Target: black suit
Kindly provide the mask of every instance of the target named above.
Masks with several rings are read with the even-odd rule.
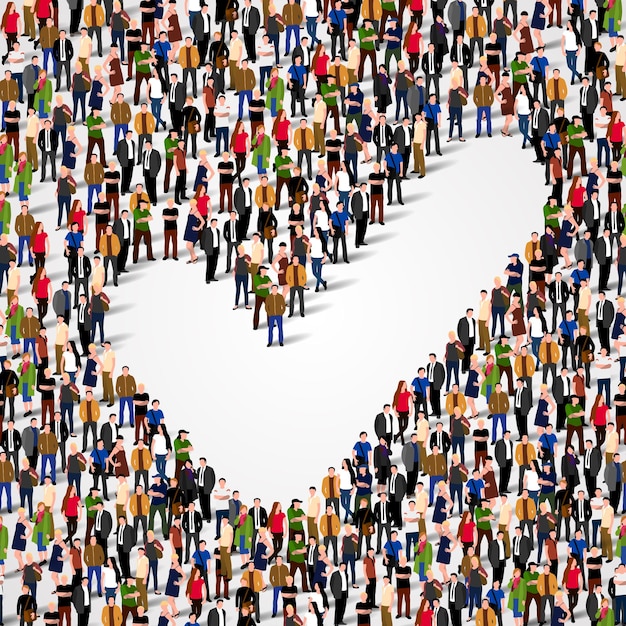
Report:
[[[0,441],[2,448],[7,454],[7,458],[13,462],[15,476],[17,477],[21,468],[19,462],[19,454],[22,444],[21,434],[15,429],[13,429],[13,450],[9,452],[9,432],[6,428],[2,433]]]
[[[91,322],[91,315],[89,311],[89,304],[87,301],[84,305],[79,303],[78,307],[77,324],[83,357],[88,354],[88,347],[91,342],[90,339],[92,323]]]
[[[91,611],[91,604],[88,598],[89,594],[86,586],[80,585],[75,587],[72,596],[72,603],[78,615],[78,626],[87,626],[89,623],[89,619]]]
[[[117,257],[118,269],[119,272],[125,271],[126,264],[130,247],[133,228],[131,220],[127,218],[127,229],[124,228],[124,221],[121,217],[113,222],[113,231],[118,237],[120,244],[120,252]],[[125,237],[125,230],[127,230],[126,235]]]
[[[195,549],[199,550],[199,537],[203,526],[202,517],[199,512],[194,510],[193,512],[187,511],[182,515],[181,525],[186,534],[185,538],[186,554],[185,563],[188,563],[190,558],[190,549],[192,538],[195,544]]]
[[[388,446],[390,447],[393,436],[393,431],[387,431],[387,420],[385,417],[384,412],[380,412],[382,413],[377,414],[375,418],[374,428],[377,439],[383,438],[386,441]],[[388,421],[393,429],[393,418]],[[389,415],[391,418],[391,413]]]
[[[247,236],[252,210],[253,197],[250,191],[249,192],[250,187],[246,188],[238,186],[234,193],[233,199],[233,203],[239,217],[238,222],[238,231],[237,238],[239,242],[243,241]],[[246,206],[247,201],[250,202],[250,206]],[[250,197],[246,200],[247,193]]]
[[[560,280],[560,299],[557,287],[557,281],[553,280],[548,287],[548,297],[552,304],[552,332],[555,332],[557,317],[557,313],[560,311],[562,319],[564,320],[567,307],[567,302],[570,295],[570,291],[569,287],[564,280]]]
[[[488,558],[493,570],[493,578],[501,583],[503,578],[506,565],[506,547],[500,545],[497,539],[489,543],[488,548]],[[501,547],[505,548],[501,551]]]
[[[349,586],[348,581],[348,575],[347,570],[341,571],[337,569],[331,574],[330,583],[331,592],[335,600],[335,607],[334,624],[337,626],[343,622],[347,603]],[[345,590],[341,589],[345,585]]]
[[[58,147],[58,133],[52,127],[49,130],[43,129],[39,131],[37,143],[42,155],[41,170],[41,183],[46,179],[46,166],[49,159],[51,164],[52,178],[54,182],[56,179],[56,154]]]
[[[471,355],[473,354],[477,333],[476,322],[473,317],[469,319],[466,317],[462,317],[457,324],[457,335],[465,350],[462,361],[462,372],[465,373],[469,368]]]
[[[205,279],[207,283],[215,280],[215,274],[219,257],[220,249],[220,233],[219,229],[215,229],[216,233],[214,237],[212,229],[209,227],[203,231],[201,238],[201,249],[205,252],[207,260],[206,272]]]
[[[383,126],[380,123],[373,127],[372,138],[373,142],[377,149],[377,162],[382,163],[382,157],[386,155],[390,150],[393,139],[393,132],[391,127],[388,123]]]
[[[71,40],[66,37],[64,40],[65,61],[61,59],[61,40],[57,39],[53,45],[53,57],[57,64],[56,83],[56,92],[60,91],[62,72],[64,69],[66,74],[67,90],[70,91],[70,84],[71,64],[74,53],[73,46]]]
[[[433,626],[449,626],[449,618],[447,610],[443,606],[439,606],[439,608],[434,610],[434,619]]]
[[[231,263],[233,252],[237,253],[236,249],[240,242],[238,235],[238,220],[233,221],[229,220],[224,225],[224,239],[227,243],[227,248],[226,273],[231,272]]]
[[[515,389],[512,401],[512,405],[514,409],[514,413],[518,429],[518,434],[520,438],[524,435],[528,435],[528,428],[527,424],[528,420],[528,415],[532,407],[532,393],[530,388],[525,385],[520,391],[519,404],[518,401],[518,388]]]
[[[589,521],[591,518],[592,513],[589,499],[585,497],[582,501],[582,512],[580,501],[577,497],[572,504],[572,514],[575,524],[575,532],[580,529],[582,530],[587,544],[590,545],[589,525]]]
[[[131,140],[130,142],[124,137],[118,144],[116,155],[121,167],[121,194],[130,193],[130,185],[131,185],[133,169],[137,160],[137,147],[135,141]]]
[[[591,498],[591,494],[595,494],[595,490],[597,485],[597,479],[602,463],[602,454],[599,447],[592,447],[589,458],[589,467],[587,467],[587,448],[581,457],[581,461],[583,468],[583,472],[587,489],[587,493]]]
[[[539,109],[533,108],[530,114],[530,126],[529,130],[532,138],[532,142],[535,149],[536,160],[543,162],[545,161],[541,144],[542,140],[548,129],[550,121],[548,112],[544,107],[539,107]]]
[[[606,348],[608,354],[610,351],[610,342],[609,338],[610,330],[614,317],[614,305],[609,300],[605,299],[604,301],[596,303],[596,325],[598,332],[601,347]],[[602,316],[602,320],[598,318]],[[599,314],[602,310],[602,315]]]
[[[97,518],[94,522],[94,534],[98,543],[102,548],[105,555],[105,559],[108,558],[108,538],[112,532],[113,522],[111,514],[107,511],[103,509],[98,529]]]
[[[81,258],[78,254],[71,268],[71,277],[75,285],[74,301],[77,305],[79,302],[80,287],[83,286],[83,291],[87,296],[88,301],[89,299],[88,283],[91,272],[91,263],[89,257],[83,254],[81,263]]]
[[[203,519],[210,522],[211,520],[210,495],[215,485],[216,478],[215,476],[215,472],[212,467],[207,465],[203,467],[199,465],[197,470],[198,484],[198,492]]]
[[[514,563],[514,567],[519,568],[524,572],[526,571],[526,566],[532,550],[532,544],[530,539],[526,536],[522,535],[518,538],[516,534],[511,541],[511,553]]]
[[[462,619],[461,615],[466,601],[466,589],[464,585],[457,581],[457,583],[450,582],[448,589],[448,606],[451,616],[452,626],[461,626]]]
[[[211,36],[211,18],[208,12],[206,15],[208,27],[205,24],[203,13],[198,13],[194,18],[192,24],[192,29],[200,57],[200,65],[204,65],[205,63]]]
[[[365,192],[363,195],[359,190],[353,193],[350,204],[352,212],[354,216],[356,225],[355,245],[358,249],[364,242],[365,236],[367,229],[369,213],[370,200],[369,193]]]
[[[131,574],[130,567],[130,553],[136,544],[136,534],[134,528],[127,523],[123,527],[119,526],[116,532],[116,544],[121,573],[124,578],[128,578]]]
[[[61,456],[61,463],[62,471],[65,472],[67,460],[66,449],[66,443],[69,438],[69,429],[65,421],[61,420],[59,421],[53,420],[51,424],[51,432],[56,436],[59,447],[59,451]]]
[[[426,51],[422,58],[422,67],[425,77],[425,83],[426,91],[429,95],[432,91],[430,88],[431,83],[434,83],[437,102],[441,101],[440,100],[439,82],[442,69],[442,64],[441,60],[436,52],[430,52]]]
[[[142,156],[142,162],[143,172],[146,190],[152,205],[156,206],[157,202],[157,185],[156,183],[158,174],[161,168],[161,156],[158,150],[152,148],[150,152],[145,152]]]
[[[220,609],[215,607],[209,611],[208,616],[207,626],[220,626],[220,624],[226,624],[226,613],[224,609]],[[221,612],[222,616],[222,620],[220,621],[219,613]]]
[[[377,526],[377,552],[379,555],[383,540],[383,530],[385,531],[387,540],[390,540],[392,517],[391,505],[388,500],[386,503],[380,502],[376,503],[373,510],[374,516]]]
[[[466,43],[461,44],[460,54],[459,55],[458,45],[455,41],[450,48],[450,62],[457,62],[458,66],[462,70],[464,79],[464,87],[468,89],[468,74],[467,76],[468,69],[472,64],[472,55],[469,47]]]
[[[407,491],[407,482],[405,476],[398,472],[394,476],[392,473],[389,479],[387,492],[389,495],[389,502],[391,506],[391,513],[396,527],[400,529],[402,528],[402,503]]]
[[[585,105],[583,102],[584,100],[584,93],[585,87],[580,87],[580,108],[583,125],[589,139],[594,139],[594,113],[598,105],[599,98],[596,88],[591,84],[588,85]]]
[[[260,14],[257,8],[253,6],[248,7],[244,7],[240,12],[241,14],[243,38],[248,59],[252,62],[256,62],[256,47],[255,36],[260,26]]]
[[[185,86],[180,82],[173,83],[171,82],[167,91],[167,98],[170,114],[172,124],[172,128],[178,131],[181,137],[183,133],[183,124],[184,120],[183,111],[183,107],[185,106],[186,94]]]
[[[430,397],[432,414],[440,418],[441,416],[440,397],[441,389],[445,381],[445,370],[443,365],[439,362],[433,363],[429,362],[426,368],[427,377],[430,383]]]

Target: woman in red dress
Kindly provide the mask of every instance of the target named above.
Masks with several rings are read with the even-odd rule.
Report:
[[[17,42],[19,37],[22,33],[22,23],[20,14],[17,10],[16,6],[14,2],[8,2],[0,24],[0,31],[5,38],[7,46],[7,54],[2,56],[2,65],[6,63],[9,54],[13,49],[13,44]]]
[[[52,298],[52,287],[50,279],[48,278],[44,267],[40,267],[37,271],[35,278],[32,285],[32,294],[37,304],[39,322],[42,324],[48,309],[48,304]]]
[[[245,168],[247,159],[250,153],[251,145],[250,135],[246,131],[245,127],[242,121],[238,120],[233,131],[230,144],[231,150],[235,156],[235,161],[237,169],[235,175],[238,178],[240,186],[242,184],[241,179],[241,174]]]
[[[398,433],[393,437],[394,444],[400,438],[403,446],[405,444],[404,433],[408,427],[409,419],[413,411],[413,401],[411,392],[409,392],[406,381],[399,381],[392,403],[392,408],[398,421],[399,429]]]

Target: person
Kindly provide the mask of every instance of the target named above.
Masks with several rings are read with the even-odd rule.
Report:
[[[273,342],[273,337],[274,325],[278,330],[279,345],[284,347],[283,326],[283,316],[286,310],[286,306],[285,301],[282,295],[278,293],[278,284],[272,284],[269,293],[265,298],[264,302],[266,313],[268,317],[268,342],[267,347],[271,346]]]

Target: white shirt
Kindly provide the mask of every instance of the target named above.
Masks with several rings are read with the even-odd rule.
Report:
[[[603,503],[603,497],[595,497],[590,499],[590,504],[592,508],[592,512],[591,519],[600,521],[602,517],[602,509],[601,507]],[[598,507],[597,509],[593,507]]]
[[[158,100],[162,99],[163,95],[162,87],[161,82],[159,78],[152,77],[148,81],[149,88],[150,92],[150,98]]]
[[[317,5],[314,0],[307,0],[305,5],[304,12],[304,17],[318,17]]]
[[[10,343],[10,338],[5,334],[1,334],[0,337],[0,343],[5,343],[6,341],[6,345],[0,346],[0,356],[6,356],[7,354],[7,349]]]
[[[315,217],[317,220],[317,226],[323,231],[329,231],[329,218],[327,213],[323,210],[319,210],[315,213]],[[310,239],[311,243],[313,242],[313,239]]]
[[[77,364],[76,355],[72,352],[66,350],[63,354],[64,360],[64,371],[69,373],[73,373],[77,371]]]
[[[167,455],[168,451],[167,446],[167,441],[164,435],[156,434],[153,436],[154,448],[154,455]]]
[[[527,115],[530,113],[530,109],[528,99],[528,97],[522,94],[518,94],[515,99],[517,103],[517,111],[518,115]]]
[[[230,108],[228,105],[221,106],[216,104],[214,111],[216,116],[215,123],[216,128],[229,128]],[[218,117],[217,115],[221,113],[227,114],[223,117]]]
[[[25,62],[25,53],[18,51],[19,52],[11,51],[8,56],[8,64],[11,71],[13,75],[23,73]]]
[[[564,37],[564,47],[566,51],[577,51],[578,47],[575,33],[570,31],[565,31],[563,35]]]
[[[213,491],[215,506],[216,510],[225,511],[223,510],[228,510],[228,500],[219,500],[214,496],[225,496],[230,497],[230,489],[223,489],[218,487]]]
[[[626,595],[626,584],[619,585],[615,584],[615,595],[620,597]],[[618,574],[620,573],[615,573],[614,578],[614,582],[621,582],[626,583],[626,573]]]
[[[350,191],[351,187],[350,177],[348,173],[340,170],[336,173],[338,181],[338,185],[337,187],[339,191]]]
[[[310,241],[310,252],[311,258],[318,259],[323,258],[323,247],[321,239],[313,237]]]
[[[349,471],[342,469],[338,470],[338,474],[340,481],[340,490],[351,490],[352,488],[351,475]]]
[[[104,576],[104,585],[105,589],[116,589],[117,585],[115,570],[113,568],[105,567],[102,569]]]
[[[543,338],[543,331],[542,322],[540,318],[535,317],[531,317],[529,321],[530,329],[530,333],[531,337],[536,338]]]
[[[59,39],[59,53],[60,61],[65,61],[66,59],[66,55],[67,41],[68,40],[64,39],[63,40]]]
[[[532,470],[527,470],[525,473],[525,478],[527,478],[527,484],[526,488],[530,491],[534,492],[540,490],[540,486],[538,482],[539,477],[536,471]]]

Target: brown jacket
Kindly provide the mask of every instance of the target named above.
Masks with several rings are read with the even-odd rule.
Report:
[[[304,129],[304,143],[302,140],[302,129],[299,127],[293,131],[293,139],[294,147],[298,150],[312,150],[314,147],[314,135],[312,130],[308,127]]]
[[[132,116],[130,107],[127,102],[120,102],[122,103],[115,102],[111,107],[111,121],[116,125],[127,124],[131,122]]]
[[[300,25],[303,20],[303,15],[301,7],[296,3],[292,5],[288,4],[285,4],[282,12],[282,16],[285,23],[285,25]]]
[[[56,454],[58,450],[58,441],[56,436],[53,432],[48,433],[40,433],[38,440],[38,449],[40,454]]]
[[[525,465],[524,460],[524,447],[526,451],[526,464],[530,464],[531,460],[536,460],[536,452],[534,447],[529,443],[525,445],[523,443],[519,443],[516,448],[515,453],[515,460],[519,466]]]
[[[184,69],[194,68],[198,68],[200,61],[200,56],[197,47],[192,45],[191,47],[184,46],[180,49],[178,57],[178,62],[180,66]]]
[[[248,68],[245,70],[240,70],[237,74],[236,78],[239,91],[249,91],[253,90],[256,85],[256,80],[254,70]]]
[[[102,235],[100,241],[99,245],[99,249],[100,253],[104,256],[118,256],[121,250],[119,239],[117,235],[113,233],[110,236],[111,239],[109,248],[109,236],[105,234]]]
[[[85,168],[84,173],[84,178],[85,182],[89,185],[101,185],[104,180],[104,170],[103,166],[99,163],[88,163]]]
[[[95,567],[96,566],[102,566],[105,560],[103,548],[98,544],[94,546],[88,544],[84,549],[84,561],[87,566]]]
[[[100,410],[98,402],[93,399],[90,401],[91,411],[91,421],[96,423],[99,419],[100,415]],[[87,422],[88,420],[87,406],[88,402],[85,398],[80,404],[79,409],[79,416],[82,422]]]
[[[131,456],[131,465],[134,471],[139,471],[139,456],[141,453],[143,460],[143,466],[145,470],[149,470],[152,464],[152,458],[149,450],[146,446],[141,451],[136,448],[132,451]]]
[[[54,26],[49,27],[45,26],[40,31],[40,42],[42,49],[53,49],[54,43],[58,38],[59,34],[58,28]]]
[[[93,7],[90,5],[86,6],[83,12],[83,20],[87,28],[96,27],[100,27],[104,26],[105,22],[105,14],[104,10],[102,6],[97,4]],[[94,8],[95,10],[95,22],[93,18]]]
[[[265,300],[265,306],[266,312],[268,316],[281,316],[285,313],[286,307],[285,301],[281,293],[273,294],[270,293]]]
[[[285,273],[285,277],[287,284],[292,288],[295,284],[295,276],[296,267],[291,263],[287,268]],[[297,268],[298,285],[302,287],[306,285],[307,277],[306,272],[304,266],[300,265]]]
[[[474,104],[478,107],[491,107],[494,102],[494,96],[493,89],[488,85],[481,86],[480,84],[475,87],[473,97]]]
[[[13,79],[8,80],[6,79],[0,80],[0,101],[7,102],[13,101],[17,101],[19,96],[19,90],[17,80]]]
[[[561,77],[557,78],[559,79],[550,78],[546,80],[546,95],[549,100],[565,100],[568,94],[568,90],[566,81]],[[556,84],[556,90],[555,87],[555,82]]]
[[[508,396],[504,391],[498,392],[493,391],[489,398],[489,409],[490,413],[495,414],[506,414],[508,411],[510,406]]]
[[[145,494],[137,495],[139,494],[134,494],[130,497],[129,504],[129,510],[133,517],[142,516],[148,516],[150,509],[150,502],[148,496]]]
[[[0,483],[9,483],[13,482],[14,478],[15,478],[13,464],[8,460],[0,463]]]
[[[119,626],[123,623],[123,619],[122,612],[120,607],[116,605],[109,607],[108,605],[103,607],[101,617],[101,621],[104,626]],[[110,608],[114,609],[113,610],[113,619],[111,622],[110,615]]]
[[[156,125],[156,121],[153,115],[148,110],[145,115],[146,134],[151,134],[155,131]],[[143,134],[143,124],[142,122],[144,115],[141,111],[135,117],[134,122],[134,126],[135,132],[140,135]]]
[[[519,521],[526,520],[534,520],[537,511],[536,506],[533,500],[530,497],[525,500],[522,498],[518,499],[516,504],[515,511],[517,517]],[[524,515],[524,503],[526,503],[526,515]]]
[[[319,529],[321,534],[326,537],[327,536],[338,536],[341,530],[341,523],[338,516],[333,513],[330,517],[330,528],[329,525],[329,516],[325,514],[320,517]]]

